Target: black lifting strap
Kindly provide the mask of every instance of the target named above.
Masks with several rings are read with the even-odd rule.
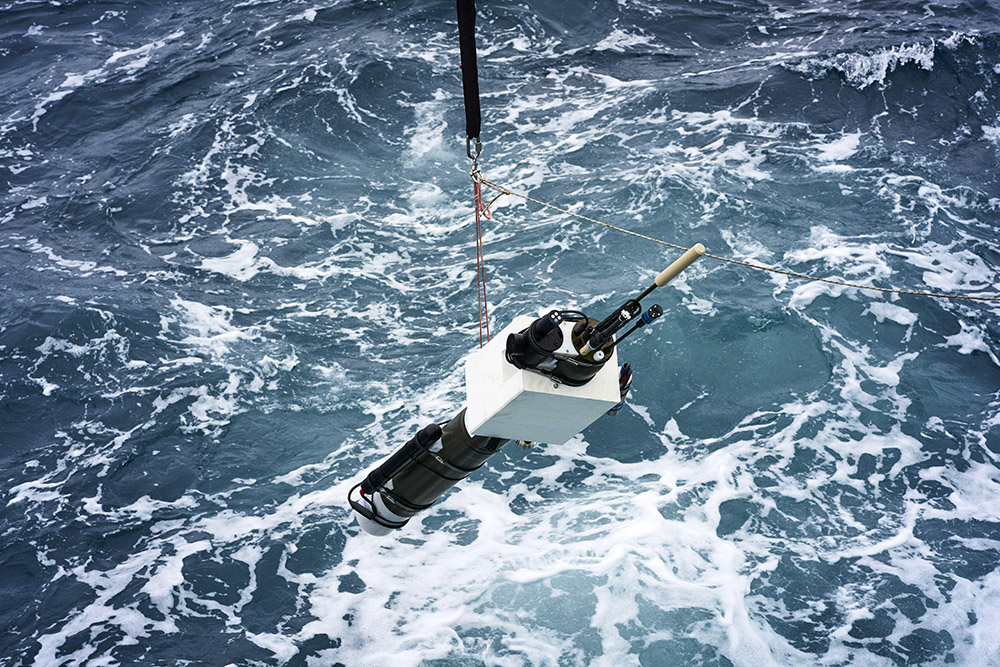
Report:
[[[470,158],[476,157],[471,153],[471,139],[476,139],[477,147],[476,156],[480,149],[481,114],[480,107],[478,74],[475,38],[475,21],[476,13],[474,0],[457,0],[457,7],[463,84],[466,115],[466,126],[467,148]]]

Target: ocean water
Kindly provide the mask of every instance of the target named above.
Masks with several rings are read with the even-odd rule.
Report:
[[[562,445],[506,449],[397,534],[379,539],[360,533],[345,502],[349,487],[423,425],[451,417],[464,402],[463,358],[478,346],[475,251],[454,3],[418,1],[132,3],[0,0],[0,665],[552,665],[998,665],[1000,657],[1000,306],[866,292],[742,269],[705,258],[655,296],[666,315],[621,346],[636,373],[629,405]],[[866,2],[560,0],[478,3],[485,176],[531,196],[658,238],[797,271],[902,289],[996,296],[1000,258],[1000,7],[996,0]],[[498,201],[484,237],[492,329],[555,306],[605,314],[671,261],[675,252],[507,196]]]

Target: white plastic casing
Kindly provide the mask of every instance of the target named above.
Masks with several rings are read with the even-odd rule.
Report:
[[[504,358],[508,334],[519,332],[531,324],[536,318],[528,316],[519,316],[482,348],[471,355],[466,362],[466,380],[467,402],[465,422],[469,434],[559,444],[566,442],[620,402],[619,371],[616,350],[597,374],[585,385],[578,387],[567,386],[535,372],[517,369]]]
[[[364,497],[360,495],[360,491],[356,491],[351,495],[351,499],[358,500],[363,504],[374,504],[376,512],[378,515],[392,522],[403,522],[407,517],[401,517],[391,512],[385,504],[381,493],[376,491],[372,497]],[[354,509],[355,517],[360,527],[366,532],[372,535],[379,536],[385,536],[396,529],[384,526],[363,516]],[[392,480],[390,480],[386,486],[391,490],[392,486]]]

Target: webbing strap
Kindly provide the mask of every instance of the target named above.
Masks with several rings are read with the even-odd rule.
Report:
[[[466,139],[479,139],[481,130],[481,118],[476,50],[475,37],[475,0],[457,0],[457,6],[461,62],[466,118]]]

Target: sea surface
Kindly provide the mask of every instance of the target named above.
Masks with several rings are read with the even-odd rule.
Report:
[[[621,346],[636,375],[628,406],[564,444],[507,448],[398,533],[379,539],[360,532],[345,501],[349,488],[423,425],[452,417],[464,403],[464,358],[479,346],[474,222],[453,1],[136,2],[0,0],[0,666],[229,665],[555,666],[1000,665],[1000,304],[864,291],[741,268],[706,258],[654,296],[666,313]],[[847,2],[620,0],[478,3],[485,177],[536,198],[659,239],[797,272],[898,289],[996,297],[1000,275],[1000,4],[996,0]],[[556,306],[602,316],[648,283],[678,252],[506,195],[483,227],[491,331]]]

